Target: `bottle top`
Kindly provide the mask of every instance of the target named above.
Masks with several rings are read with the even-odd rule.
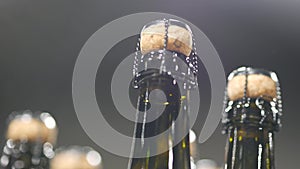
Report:
[[[100,169],[101,167],[101,158],[100,154],[91,148],[90,147],[70,146],[72,147],[65,148],[61,148],[57,151],[55,156],[51,161],[50,168],[53,169]]]
[[[193,39],[191,30],[188,25],[185,24],[179,21],[171,19],[167,20],[160,20],[154,21],[144,26],[140,36],[140,47],[142,54],[145,54],[150,52],[164,49],[181,53],[188,57],[191,53],[193,46]]]
[[[237,126],[243,125],[269,129],[270,130],[278,131],[281,126],[280,118],[282,114],[282,106],[281,93],[278,79],[276,74],[272,72],[266,70],[247,67],[241,67],[231,73],[228,78],[227,95],[225,101],[225,108],[222,121],[225,125],[224,130],[225,134],[229,128],[230,129],[232,125]]]
[[[268,97],[272,99],[277,97],[277,87],[278,79],[275,73],[261,69],[256,69],[247,67],[241,67],[230,74],[228,78],[227,93],[229,100],[233,101],[236,100],[242,99],[243,97],[252,98],[264,97]]]
[[[54,119],[50,114],[45,112],[41,113],[38,114],[38,116],[34,116],[31,111],[26,111],[21,113],[19,113],[16,115],[13,113],[12,117],[9,122],[6,135],[7,139],[10,139],[16,141],[29,141],[33,142],[37,141],[44,142],[49,142],[53,144],[56,142],[57,132],[56,123]]]

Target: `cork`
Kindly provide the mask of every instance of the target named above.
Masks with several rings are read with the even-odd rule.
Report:
[[[192,49],[192,36],[191,32],[184,28],[176,25],[170,25],[168,28],[168,36],[167,45],[166,49],[172,51],[178,52],[183,54],[188,57],[191,53]],[[140,47],[142,54],[145,54],[150,52],[159,50],[164,49],[165,35],[165,26],[163,22],[150,26],[146,28],[141,32]]]
[[[273,98],[276,98],[277,94],[276,93],[276,82],[271,78],[268,76],[261,74],[249,74],[248,77],[247,93],[247,97],[253,98],[257,98],[261,96],[265,96]],[[236,75],[238,76],[234,76],[231,80],[229,80],[227,88],[227,92],[229,99],[233,101],[236,100],[243,98],[244,94],[245,84],[245,80],[246,76],[244,75]]]
[[[30,141],[37,141],[55,143],[57,134],[57,130],[55,129],[51,129],[47,128],[45,124],[41,121],[37,119],[33,118],[26,119],[18,118],[11,121],[8,126],[7,133],[6,135],[7,139],[11,139],[17,141],[25,140]]]
[[[70,150],[66,150],[68,151],[61,152],[58,154],[51,160],[50,165],[50,169],[99,169],[101,168],[100,165],[93,166],[93,165],[89,163],[87,158],[86,154],[83,153]]]

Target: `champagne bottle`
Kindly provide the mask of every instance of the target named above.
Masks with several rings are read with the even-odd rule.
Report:
[[[189,108],[190,90],[198,84],[195,75],[197,68],[192,62],[195,57],[192,52],[192,34],[189,27],[184,23],[174,20],[158,20],[145,25],[141,33],[140,44],[140,48],[142,55],[136,55],[134,66],[135,77],[133,81],[133,86],[139,90],[139,95],[137,107],[137,120],[134,133],[135,133],[132,150],[132,157],[129,162],[128,169],[191,169],[189,133],[190,128],[189,123]],[[191,67],[187,66],[190,61]],[[162,95],[166,97],[163,99]]]
[[[8,120],[9,121],[6,133],[6,143],[3,149],[0,164],[3,169],[49,169],[49,161],[54,155],[53,146],[56,142],[57,132],[56,123],[53,117],[49,113],[45,112],[39,112],[33,113],[30,111],[26,111],[22,112],[13,112],[10,116]]]
[[[55,152],[55,157],[51,160],[50,165],[50,169],[102,169],[102,159],[100,154],[96,151],[90,147],[84,146],[70,146],[66,147],[62,147],[58,148]]]
[[[229,76],[227,90],[227,107],[225,110],[223,121],[225,127],[224,132],[228,134],[225,159],[225,169],[275,169],[274,154],[274,132],[278,131],[279,127],[281,126],[280,121],[282,106],[279,83],[276,74],[272,72],[260,69],[256,69],[247,67],[242,67],[232,72]]]

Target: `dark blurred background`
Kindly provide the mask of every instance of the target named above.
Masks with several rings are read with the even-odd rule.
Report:
[[[299,74],[300,38],[300,1],[292,0],[254,0],[248,1],[228,0],[224,1],[218,0],[175,0],[153,1],[129,0],[125,1],[115,0],[50,0],[46,1],[30,0],[0,0],[0,122],[1,148],[4,142],[5,119],[11,111],[29,109],[34,110],[46,110],[53,113],[59,126],[59,133],[58,146],[72,144],[89,145],[102,153],[105,169],[126,169],[128,159],[111,154],[95,144],[88,137],[80,126],[75,113],[72,100],[72,74],[76,59],[83,45],[92,34],[104,25],[113,20],[126,15],[138,12],[162,12],[176,15],[189,21],[201,29],[209,38],[218,52],[224,65],[226,75],[241,65],[247,65],[272,70],[277,72],[281,82],[284,106],[283,127],[276,137],[276,163],[278,169],[286,169],[299,168],[300,137],[297,125],[300,117],[297,110],[299,92],[297,87],[300,86]],[[224,160],[224,149],[226,136],[221,134],[221,124],[213,135],[207,142],[200,145],[200,158],[212,158],[222,165]],[[204,68],[200,66],[200,73],[199,78],[202,98],[201,107],[202,112],[193,128],[199,134],[209,105],[210,95],[205,88],[209,87],[208,77]],[[119,43],[105,56],[107,63],[114,64],[114,57],[121,57],[135,49],[137,37],[131,37]],[[117,129],[126,134],[132,134],[132,125],[128,125],[124,119],[118,119],[110,123]],[[96,93],[98,99],[105,98],[105,94],[101,92],[101,84],[107,82],[99,74],[96,81],[97,88]],[[107,111],[106,116],[109,121],[113,119]]]

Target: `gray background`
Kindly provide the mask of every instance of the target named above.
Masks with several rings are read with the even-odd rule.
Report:
[[[234,69],[242,65],[246,65],[274,70],[278,73],[282,85],[284,106],[283,128],[276,136],[276,158],[277,168],[282,169],[298,168],[300,136],[297,131],[297,122],[300,117],[297,113],[297,104],[299,92],[296,87],[300,85],[297,57],[300,55],[300,3],[295,0],[275,1],[253,0],[249,2],[244,1],[198,0],[174,0],[152,1],[130,0],[125,1],[109,0],[102,1],[90,0],[51,0],[46,1],[22,0],[0,0],[0,134],[3,138],[5,127],[5,119],[11,111],[27,109],[36,110],[46,110],[52,112],[56,119],[60,130],[58,142],[58,146],[71,144],[88,145],[101,152],[106,169],[126,168],[128,159],[113,155],[103,150],[92,142],[83,131],[76,117],[72,102],[72,73],[75,62],[81,48],[90,36],[97,30],[110,21],[131,13],[155,11],[173,14],[188,20],[200,28],[213,43],[220,56],[227,74]],[[103,92],[103,85],[109,81],[108,77],[104,78],[103,71],[112,65],[119,63],[121,58],[134,50],[136,37],[132,37],[123,41],[117,45],[107,54],[106,62],[98,73],[96,94],[100,101],[107,97]],[[212,137],[205,143],[200,145],[200,154],[202,158],[212,158],[222,165],[224,157],[225,136],[221,134],[221,124]],[[193,127],[198,133],[201,128],[210,96],[206,89],[209,85],[206,72],[202,65],[200,73],[201,103],[202,114],[198,117],[198,123]],[[133,124],[119,117],[112,121],[114,113],[107,112],[105,116],[110,121],[113,127],[126,134],[131,135]],[[111,107],[111,102],[104,103],[106,107]],[[1,148],[4,143],[1,139]]]

